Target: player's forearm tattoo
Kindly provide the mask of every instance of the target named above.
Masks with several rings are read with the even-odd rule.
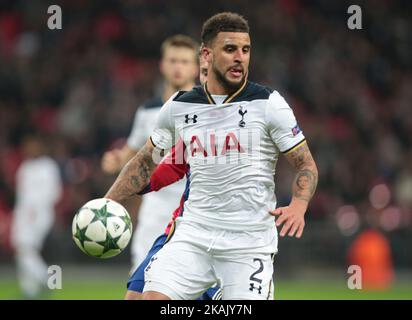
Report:
[[[315,191],[317,183],[317,176],[314,172],[309,169],[305,169],[300,171],[296,174],[293,189],[293,196],[306,201],[310,201]]]
[[[156,166],[152,157],[152,149],[145,145],[124,167],[105,197],[109,198],[116,201],[123,201],[139,192],[149,183],[151,175]]]
[[[293,196],[299,199],[304,200],[309,202],[315,192],[318,181],[318,173],[317,168],[307,144],[303,143],[302,145],[297,148],[286,155],[288,160],[297,170],[292,189]]]
[[[305,165],[308,160],[309,155],[311,159],[311,157],[310,152],[306,143],[304,143],[296,149],[290,152],[287,156],[288,160],[290,161],[297,170],[301,170]]]

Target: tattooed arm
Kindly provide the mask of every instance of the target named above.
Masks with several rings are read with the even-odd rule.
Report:
[[[153,160],[152,154],[155,148],[149,139],[146,143],[126,165],[124,166],[116,180],[105,196],[105,197],[116,201],[121,202],[138,193],[149,183],[151,175],[157,165]]]
[[[280,235],[284,237],[289,230],[288,236],[294,236],[296,232],[297,239],[301,237],[305,225],[304,220],[304,215],[307,209],[309,201],[310,201],[316,189],[318,178],[318,173],[317,168],[306,141],[304,141],[295,148],[285,154],[285,156],[290,164],[297,170],[292,187],[292,199],[290,205],[287,207],[278,208],[270,213],[279,216],[276,220],[276,225],[280,226],[283,222],[283,226]]]
[[[318,180],[318,174],[317,167],[315,163],[311,153],[305,140],[301,145],[287,153],[285,155],[288,161],[297,171],[293,184],[292,188],[293,194],[292,202],[301,200],[305,202],[306,206],[310,200],[315,192]]]

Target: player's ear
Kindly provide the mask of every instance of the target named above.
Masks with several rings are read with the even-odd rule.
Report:
[[[209,63],[211,62],[212,56],[212,51],[209,47],[203,46],[202,45],[201,52],[202,58]]]

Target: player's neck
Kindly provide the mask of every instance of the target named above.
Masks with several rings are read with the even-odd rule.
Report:
[[[181,87],[177,87],[170,84],[166,83],[165,84],[162,96],[163,100],[163,101],[167,101],[175,92],[180,91],[190,91],[195,85],[195,83],[194,82],[190,82],[186,85]]]
[[[212,95],[231,95],[235,92],[237,91],[244,86],[246,81],[247,81],[247,77],[245,77],[242,81],[237,87],[233,87],[231,88],[227,86],[224,85],[217,77],[215,73],[211,72],[209,72],[209,73],[206,85],[208,93]]]
[[[215,95],[226,95],[230,94],[229,89],[223,86],[216,78],[212,73],[208,73],[211,75],[209,77],[208,75],[207,85],[207,89],[210,94]]]

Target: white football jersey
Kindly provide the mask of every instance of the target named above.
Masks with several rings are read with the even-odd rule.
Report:
[[[11,230],[12,235],[11,240],[13,244],[17,247],[23,246],[29,248],[35,248],[39,249],[53,224],[55,212],[54,207],[59,199],[62,191],[62,184],[58,165],[53,159],[46,156],[42,156],[38,158],[25,160],[18,169],[16,179],[16,204],[14,209],[13,222]]]
[[[28,159],[23,162],[16,173],[16,206],[31,206],[36,205],[53,207],[59,199],[62,188],[59,168],[57,163],[53,159],[47,156],[43,156],[33,159]]]
[[[131,148],[137,151],[145,144],[148,138],[151,134],[155,125],[158,114],[161,108],[164,103],[160,97],[155,97],[142,105],[138,108],[135,114],[134,120],[131,132],[127,140],[127,145]]]
[[[286,153],[304,142],[305,138],[297,123],[292,110],[282,96],[277,92],[260,85],[246,81],[239,90],[217,105],[205,86],[199,86],[188,92],[179,92],[173,95],[161,109],[155,129],[150,137],[157,148],[168,149],[179,137],[185,144],[189,171],[190,188],[188,197],[184,204],[184,210],[181,219],[228,230],[262,230],[274,227],[274,217],[267,212],[276,208],[275,186],[274,179],[276,163],[280,152]]]
[[[146,256],[156,238],[162,234],[170,219],[174,210],[178,207],[185,188],[185,184],[186,178],[182,180],[164,188],[157,192],[152,192],[143,196],[141,205],[139,211],[138,222],[132,244],[132,259],[134,265],[139,265]],[[132,131],[128,138],[127,143],[129,147],[137,151],[144,145],[155,127],[157,117],[163,103],[161,97],[156,97],[143,104],[137,111],[134,120]]]

